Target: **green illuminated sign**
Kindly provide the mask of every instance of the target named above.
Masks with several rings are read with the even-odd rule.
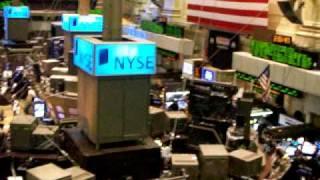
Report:
[[[141,25],[141,29],[143,29],[143,30],[159,34],[163,34],[174,37],[181,38],[182,38],[184,34],[184,30],[182,27],[166,24],[166,25],[155,22],[149,21],[142,21]]]
[[[0,9],[3,9],[3,7],[8,6],[10,6],[12,2],[12,0],[4,0],[6,1],[1,1],[0,4]],[[28,0],[23,0],[21,4],[22,6],[24,2],[25,4],[27,1]]]
[[[291,88],[275,83],[271,83],[271,89],[274,91],[281,93],[286,94],[293,97],[300,97],[302,96],[302,92],[298,90]],[[256,77],[245,73],[239,72],[237,72],[236,75],[238,79],[250,82],[253,82],[253,80],[258,87],[259,85],[259,84]],[[261,88],[256,88],[257,92],[260,92],[261,90]]]
[[[98,15],[102,14],[102,10],[100,9],[92,9],[94,10],[90,10],[90,14],[100,14]]]
[[[314,64],[313,61],[312,57],[306,54],[301,53],[296,51],[294,48],[280,45],[274,44],[267,42],[265,42],[254,40],[251,41],[250,49],[253,56],[259,57],[272,60],[281,63],[287,64],[293,66],[302,68],[307,69],[312,69]]]
[[[184,33],[184,29],[180,27],[172,25],[167,25],[165,31],[166,35],[175,37],[180,38],[182,38]]]
[[[141,27],[143,30],[159,34],[164,34],[164,27],[161,25],[155,22],[149,21],[142,21],[141,26]]]

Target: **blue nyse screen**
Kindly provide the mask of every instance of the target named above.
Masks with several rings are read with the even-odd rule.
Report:
[[[63,14],[62,19],[62,26],[63,30],[70,32],[102,32],[103,30],[103,16],[101,15],[88,15],[70,14]]]
[[[149,43],[119,42],[100,44],[91,44],[87,41],[80,38],[76,38],[75,42],[75,46],[74,64],[86,72],[92,75],[97,76],[110,76],[151,75],[156,73],[156,47],[154,43]]]
[[[3,9],[3,14],[4,18],[8,19],[9,18],[23,19],[27,19],[30,18],[30,10],[28,6],[5,6]]]
[[[87,41],[80,38],[76,38],[74,46],[74,64],[86,72],[93,75],[94,73],[94,45],[91,43]]]

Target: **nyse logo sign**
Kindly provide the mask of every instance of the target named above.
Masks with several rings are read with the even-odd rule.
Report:
[[[120,44],[106,45],[99,47],[97,47],[96,52],[96,67],[95,72],[97,76],[115,76],[120,75],[118,76],[125,75],[148,75],[155,74],[156,68],[156,49],[154,45],[137,44],[131,43],[133,44]]]
[[[62,19],[62,26],[63,30],[70,32],[102,32],[103,28],[103,17],[100,15],[87,15],[69,14],[63,14]]]
[[[80,38],[76,38],[75,44],[74,55],[74,64],[81,69],[86,72],[94,76],[124,76],[147,75],[151,75],[156,73],[156,47],[154,43],[147,43],[121,42],[102,43],[96,44],[90,42]]]
[[[3,10],[4,18],[13,18],[26,19],[30,18],[30,11],[29,7],[25,6],[5,6]]]

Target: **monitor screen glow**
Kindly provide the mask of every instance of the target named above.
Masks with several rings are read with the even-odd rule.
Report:
[[[193,64],[189,62],[184,62],[183,67],[183,73],[184,75],[193,76],[194,72],[193,70],[194,68]]]
[[[210,69],[203,68],[202,71],[202,76],[201,76],[203,80],[211,82],[215,82],[216,80],[216,72],[212,71],[214,70],[208,70]]]
[[[317,146],[309,142],[304,142],[303,146],[302,147],[302,153],[308,155],[312,155],[316,152],[317,148]]]
[[[170,106],[174,103],[176,102],[178,105],[179,110],[184,110],[188,108],[188,100],[187,96],[191,93],[188,91],[179,91],[177,92],[167,92],[165,95],[165,99],[166,109],[170,109]]]

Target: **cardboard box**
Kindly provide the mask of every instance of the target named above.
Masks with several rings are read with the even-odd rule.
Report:
[[[254,176],[261,172],[262,164],[262,156],[256,153],[247,150],[239,149],[241,150],[237,150],[230,153],[230,159],[229,163],[230,167],[229,174],[237,177],[244,176]]]
[[[150,122],[150,135],[153,137],[160,135],[161,135],[165,132],[169,130],[169,122],[165,114],[164,110],[160,108],[151,107],[149,108]]]
[[[36,122],[35,118],[32,116],[23,115],[19,116],[15,116],[11,123],[10,122],[11,148],[14,150],[30,150],[32,147],[32,133],[36,126],[37,125]]]
[[[229,154],[226,149],[224,145],[200,145],[200,155],[199,160],[200,158],[200,164],[201,180],[223,180],[227,179],[228,175],[229,163]]]
[[[67,172],[71,174],[72,180],[94,180],[96,179],[94,174],[91,173],[79,167],[75,166],[76,167],[72,167],[65,170]]]
[[[27,170],[27,173],[26,180],[72,180],[72,178],[71,173],[70,173],[51,163],[41,166],[37,167]]]
[[[189,176],[188,180],[197,180],[199,175],[199,165],[197,156],[194,154],[172,154],[172,173],[177,176],[181,175],[181,170],[184,169]]]

